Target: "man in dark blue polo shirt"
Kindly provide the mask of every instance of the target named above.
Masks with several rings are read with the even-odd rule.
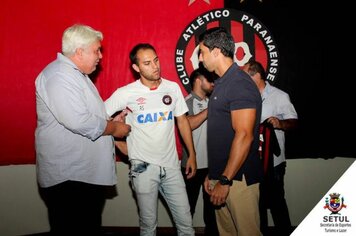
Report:
[[[208,150],[209,178],[205,182],[205,187],[214,205],[221,206],[216,212],[217,223],[220,235],[261,236],[259,214],[259,186],[263,173],[262,164],[258,152],[258,134],[262,105],[261,96],[256,85],[252,79],[234,63],[235,43],[233,37],[224,28],[218,27],[209,29],[199,37],[199,46],[200,50],[199,59],[210,72],[215,72],[220,78],[215,81],[215,87],[211,95],[208,108]]]

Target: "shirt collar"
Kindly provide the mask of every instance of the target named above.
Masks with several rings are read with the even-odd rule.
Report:
[[[266,85],[261,95],[261,96],[264,101],[264,97],[265,99],[268,95],[269,94],[270,94],[272,90],[272,86],[270,85],[268,81],[265,81]]]
[[[231,77],[231,73],[232,75],[235,71],[239,70],[239,68],[237,64],[235,63],[233,63],[224,74],[222,77],[214,81],[214,84],[219,84],[223,83],[228,79],[225,79]]]

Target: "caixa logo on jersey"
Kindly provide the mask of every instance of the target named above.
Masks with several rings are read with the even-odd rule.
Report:
[[[223,8],[214,10],[201,14],[195,19],[185,28],[178,41],[175,53],[175,60],[176,70],[181,81],[188,93],[192,90],[189,81],[189,76],[192,71],[197,68],[199,64],[198,57],[198,39],[199,35],[207,29],[218,26],[226,28],[232,35],[235,41],[235,53],[234,60],[239,66],[243,66],[252,57],[263,65],[266,71],[267,79],[273,83],[277,78],[279,70],[279,54],[277,48],[276,43],[268,29],[257,19],[253,16],[245,12],[240,11],[233,9]]]

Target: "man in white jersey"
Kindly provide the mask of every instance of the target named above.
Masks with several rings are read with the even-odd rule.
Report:
[[[191,128],[185,114],[188,110],[182,93],[178,84],[161,77],[159,59],[154,48],[149,44],[138,44],[130,52],[132,67],[140,76],[138,80],[116,90],[105,103],[108,114],[112,115],[118,111],[127,110],[126,122],[131,125],[131,132],[127,139],[128,156],[131,164],[129,174],[133,190],[136,194],[139,209],[140,227],[140,235],[156,235],[158,192],[165,199],[172,214],[178,235],[194,235],[189,204],[176,147],[175,130],[175,118],[180,132],[189,153],[187,164],[187,172],[188,178],[194,177],[196,170],[196,160]]]

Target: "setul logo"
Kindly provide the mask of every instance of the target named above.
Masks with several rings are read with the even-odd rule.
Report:
[[[330,233],[347,233],[348,229],[352,227],[351,221],[348,217],[347,215],[342,215],[339,213],[342,209],[347,207],[344,203],[344,197],[340,196],[340,194],[338,193],[332,193],[328,195],[330,198],[326,197],[325,200],[325,204],[323,208],[327,209],[331,212],[330,215],[324,216],[323,216],[321,224],[320,222],[320,227],[323,227],[325,232]]]
[[[338,214],[338,213],[341,209],[345,207],[346,209],[346,205],[344,203],[344,199],[342,196],[340,199],[340,194],[338,193],[331,193],[330,195],[329,193],[330,199],[327,196],[325,200],[326,203],[324,207],[324,208],[329,210],[330,212],[331,210],[331,214]]]
[[[268,29],[257,19],[253,16],[245,12],[240,11],[233,9],[223,8],[210,11],[202,14],[195,19],[185,28],[178,41],[175,52],[175,60],[176,70],[180,80],[188,93],[192,90],[189,81],[189,76],[192,71],[197,68],[199,63],[198,58],[198,36],[207,29],[218,26],[226,28],[232,35],[235,40],[235,53],[234,60],[239,66],[243,66],[252,57],[263,65],[266,71],[267,79],[273,82],[277,77],[279,70],[279,54],[277,48],[276,43]]]

